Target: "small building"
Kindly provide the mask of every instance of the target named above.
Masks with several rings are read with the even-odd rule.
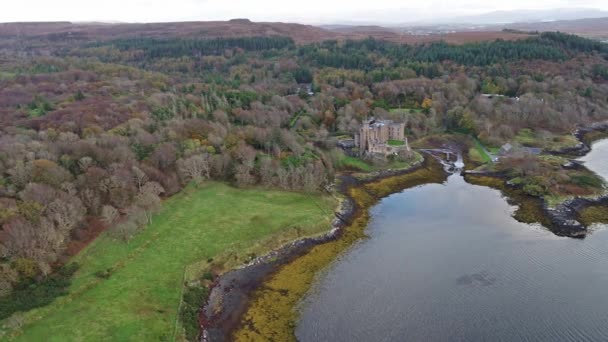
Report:
[[[512,151],[513,147],[510,143],[506,143],[501,147],[500,152],[501,155],[505,155]]]
[[[315,95],[313,88],[313,85],[310,83],[304,83],[302,84],[298,84],[297,88],[295,89],[295,93],[298,94],[305,94],[309,96],[311,96]]]
[[[524,152],[525,153],[533,155],[540,155],[542,152],[542,148],[532,147],[523,147],[522,149]]]
[[[355,146],[359,148],[360,156],[367,153],[387,155],[392,154],[396,154],[404,149],[410,150],[405,137],[405,123],[396,123],[390,120],[376,120],[372,118],[361,125],[359,133],[355,134]]]
[[[515,146],[509,143],[505,143],[500,149],[499,154],[501,156],[506,156],[511,155],[516,153],[520,153],[534,155],[538,155],[542,153],[542,148],[521,146],[522,145],[515,145]]]

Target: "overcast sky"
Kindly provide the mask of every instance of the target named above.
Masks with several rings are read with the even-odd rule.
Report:
[[[321,23],[354,21],[365,22],[377,21],[390,22],[407,22],[437,18],[475,14],[498,10],[572,8],[593,8],[608,10],[608,0],[414,0],[370,0],[366,1],[344,0],[93,0],[3,0],[0,9],[0,22],[29,21],[100,21],[145,22],[200,20],[224,20],[234,18],[248,18],[255,21],[290,21],[316,24]]]

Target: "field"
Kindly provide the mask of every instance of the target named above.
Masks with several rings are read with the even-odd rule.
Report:
[[[546,132],[542,134],[528,129],[521,129],[515,137],[514,141],[524,146],[535,147],[539,147],[551,151],[557,151],[561,149],[576,147],[579,141],[571,134],[561,135],[554,135]]]
[[[484,163],[491,163],[492,159],[485,150],[483,146],[479,140],[475,138],[473,138],[473,150],[469,152],[471,156],[474,160],[479,160]]]
[[[413,113],[421,113],[422,111],[422,109],[418,108],[393,108],[389,110],[392,113],[399,114],[403,115]]]
[[[414,154],[410,159],[405,161],[397,160],[392,160],[380,165],[374,165],[369,162],[357,157],[353,157],[344,155],[340,155],[335,164],[340,168],[346,170],[361,172],[366,173],[388,169],[403,169],[408,168],[422,161],[423,157],[415,151]]]
[[[367,172],[371,172],[374,167],[359,158],[343,155],[338,161],[337,165],[342,168],[352,170]]]
[[[75,275],[68,295],[60,298],[48,306],[30,311],[22,316],[24,324],[21,331],[5,332],[20,341],[98,341],[102,340],[121,341],[146,341],[171,340],[182,333],[176,320],[184,283],[207,268],[209,258],[229,260],[225,267],[243,263],[252,254],[262,253],[302,234],[314,234],[328,229],[333,216],[334,200],[320,195],[252,189],[236,189],[220,183],[207,183],[198,187],[192,186],[166,201],[151,225],[134,237],[128,244],[113,238],[108,234],[102,235],[73,260],[82,266]],[[95,275],[105,271],[111,275],[106,279]]]

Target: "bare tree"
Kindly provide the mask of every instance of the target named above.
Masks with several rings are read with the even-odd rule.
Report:
[[[17,218],[8,223],[3,226],[2,237],[2,243],[9,257],[19,257],[46,263],[54,261],[64,245],[67,236],[56,230],[52,222],[46,218],[42,218],[37,226],[30,222],[21,218]]]
[[[117,225],[112,228],[111,232],[116,236],[124,241],[128,243],[135,234],[139,229],[138,225],[132,220],[130,219]]]
[[[148,182],[142,187],[142,191],[136,196],[135,201],[135,205],[140,208],[141,208],[146,218],[147,223],[150,224],[152,221],[152,217],[155,212],[160,208],[161,202],[159,195],[164,191],[161,185],[155,182]]]
[[[94,161],[93,160],[91,157],[86,156],[81,158],[80,158],[78,162],[78,165],[82,172],[86,172],[87,171],[89,167],[93,166]]]
[[[31,164],[27,163],[27,164],[20,161],[15,164],[15,166],[7,171],[12,182],[20,188],[23,188],[31,179]]]
[[[119,215],[119,213],[117,209],[110,205],[105,205],[102,207],[101,214],[102,220],[109,225],[115,222]]]
[[[73,197],[62,196],[49,204],[45,210],[45,214],[55,225],[56,229],[67,236],[72,229],[84,218],[86,211],[79,198]]]
[[[0,297],[6,296],[12,291],[13,285],[17,282],[18,278],[17,272],[12,269],[8,264],[0,263]]]
[[[279,167],[276,171],[277,176],[279,185],[280,188],[285,189],[289,189],[289,171],[284,168],[279,166]]]
[[[101,204],[101,199],[100,194],[95,190],[90,188],[86,188],[80,191],[80,196],[81,200],[88,210],[89,214],[97,215],[99,212]]]
[[[153,164],[157,167],[162,170],[166,170],[173,166],[176,160],[177,150],[172,143],[163,143],[157,147],[151,156],[151,160]]]
[[[178,172],[183,182],[186,183],[192,181],[197,181],[203,178],[209,178],[210,174],[210,159],[207,153],[203,154],[195,155],[185,159],[181,159],[177,161],[178,168]]]
[[[272,159],[270,158],[262,158],[260,161],[260,182],[265,185],[271,185],[274,175],[275,172],[272,163]]]
[[[160,194],[164,193],[164,189],[159,183],[155,182],[148,182],[141,188],[141,193],[149,193],[158,196],[160,196]]]
[[[138,187],[138,191],[139,189],[140,193],[143,186],[147,181],[148,177],[142,170],[135,166],[133,166],[132,169],[135,180]]]

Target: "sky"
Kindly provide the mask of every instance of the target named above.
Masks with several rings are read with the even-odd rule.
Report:
[[[385,22],[389,23],[410,22],[449,17],[479,14],[499,10],[569,8],[592,8],[608,10],[608,0],[462,0],[369,0],[365,1],[347,0],[94,0],[2,0],[0,11],[0,22],[31,21],[81,21],[151,22],[225,20],[235,18],[248,18],[254,21],[284,21],[314,24],[345,22]]]

